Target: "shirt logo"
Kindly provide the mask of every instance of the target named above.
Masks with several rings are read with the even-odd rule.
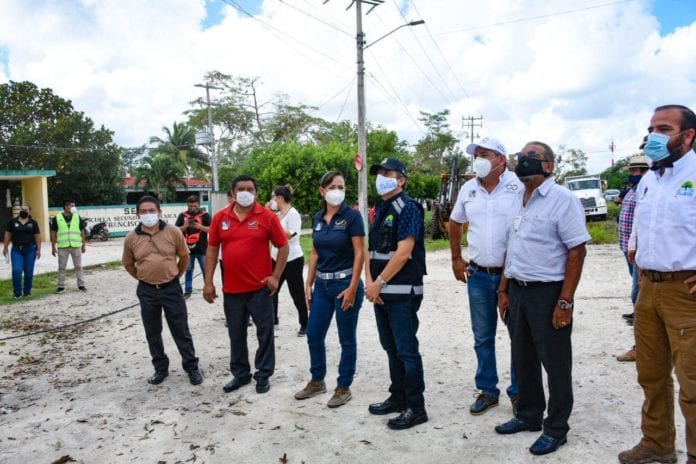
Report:
[[[689,180],[686,180],[680,187],[677,192],[676,196],[680,196],[692,198],[694,195],[694,185],[693,181]]]
[[[393,219],[394,221],[393,214],[392,216],[391,214],[387,216],[383,222],[383,225],[387,226],[391,226],[393,223]]]
[[[322,224],[320,223],[318,223],[315,228],[315,231],[320,231],[322,228]]]
[[[511,183],[513,184],[507,184],[505,188],[507,192],[512,193],[516,192],[518,189],[519,188],[517,184]]]
[[[253,230],[257,230],[258,228],[258,224],[257,220],[250,220],[248,223],[248,229]]]
[[[473,200],[474,199],[476,195],[476,191],[474,190],[470,190],[468,193],[468,198],[469,200]]]
[[[222,230],[224,231],[229,230],[230,226],[230,222],[227,220],[223,220],[221,226]]]

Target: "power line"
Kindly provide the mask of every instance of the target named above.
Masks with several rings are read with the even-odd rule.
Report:
[[[350,91],[353,83],[355,82],[355,77],[354,77],[346,88],[348,89],[348,92],[346,92],[346,96],[339,112],[336,119],[336,122],[338,122],[344,110],[348,100],[351,93]]]
[[[332,97],[325,101],[317,107],[317,110],[321,108],[332,101],[342,93],[348,88],[351,87],[355,80],[355,76],[353,76],[351,80],[334,95]]]
[[[377,78],[369,71],[368,74],[378,86],[388,99],[389,98],[394,102],[394,97],[388,92]],[[408,111],[407,109],[402,108],[402,110],[407,117],[413,122],[416,127],[421,133],[426,134],[424,130],[413,117]],[[397,106],[399,105],[399,100],[396,100]]]
[[[279,0],[280,2],[297,11],[319,22],[328,26],[333,29],[338,31],[351,37],[354,36],[349,32],[329,23],[328,22],[301,9],[300,8],[290,4],[283,0]]]

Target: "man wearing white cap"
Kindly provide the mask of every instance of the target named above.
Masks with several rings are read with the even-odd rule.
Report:
[[[506,240],[506,220],[512,214],[511,209],[516,194],[524,188],[515,174],[506,169],[507,152],[503,144],[495,138],[483,138],[478,143],[467,145],[466,152],[474,156],[473,169],[477,177],[466,182],[461,189],[449,220],[449,237],[452,256],[452,269],[456,279],[468,284],[468,295],[477,364],[475,379],[476,387],[480,392],[470,408],[470,414],[479,415],[498,404],[499,393],[495,349],[495,340],[497,325],[497,291],[501,278],[505,258]],[[506,390],[515,409],[518,391],[514,369],[511,365],[511,383]],[[461,242],[464,223],[469,223],[467,235],[469,262],[461,256]]]

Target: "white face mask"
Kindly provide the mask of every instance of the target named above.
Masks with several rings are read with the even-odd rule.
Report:
[[[387,194],[398,188],[398,183],[396,178],[386,177],[378,174],[376,180],[376,184],[375,182],[377,193],[381,196]]]
[[[478,178],[483,178],[487,176],[491,172],[492,168],[492,163],[487,159],[479,157],[476,157],[473,163],[473,170]]]
[[[278,211],[278,206],[276,200],[271,200],[269,205],[271,210],[276,211]]]
[[[241,191],[237,193],[236,192],[236,197],[237,203],[238,203],[243,207],[248,207],[252,205],[255,199],[255,195],[249,192],[245,191]]]
[[[326,202],[330,205],[335,206],[341,205],[345,198],[345,191],[335,189],[337,190],[328,190],[325,194],[325,198]]]
[[[140,215],[140,221],[144,226],[149,227],[154,227],[159,221],[159,215],[155,213],[146,213],[148,214],[144,214]]]
[[[77,208],[74,206],[70,208],[70,212],[73,214],[76,214],[77,212]]]

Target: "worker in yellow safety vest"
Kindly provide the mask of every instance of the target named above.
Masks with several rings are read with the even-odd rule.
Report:
[[[86,220],[82,219],[79,215],[74,201],[70,200],[64,202],[64,208],[63,212],[57,214],[51,222],[50,227],[50,234],[53,256],[58,256],[58,280],[56,293],[65,293],[65,273],[68,261],[68,257],[72,257],[73,267],[74,265],[77,281],[78,289],[84,293],[87,289],[85,285],[84,274],[82,264],[82,255],[86,250],[85,244],[86,240],[85,232]]]

